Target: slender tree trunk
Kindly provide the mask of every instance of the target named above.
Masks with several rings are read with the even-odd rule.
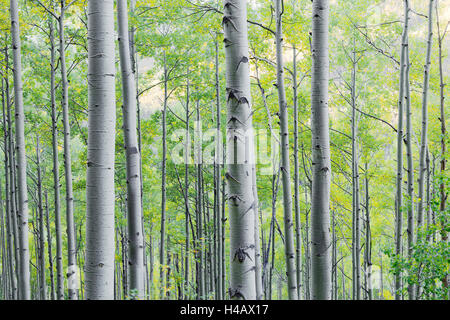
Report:
[[[143,201],[143,186],[142,163],[142,149],[141,126],[140,106],[139,101],[139,83],[138,60],[138,56],[136,51],[135,38],[135,33],[136,29],[134,25],[129,26],[130,57],[131,55],[131,66],[135,81],[136,106],[137,120],[137,134],[138,148],[140,153],[139,158],[139,172],[140,184],[141,220],[143,243],[143,248],[142,248],[145,271],[145,280],[147,296],[147,300],[149,297],[149,289],[150,285],[149,281],[147,261],[146,256],[146,252],[145,229],[144,224]],[[135,16],[135,12],[136,0],[130,0],[130,14],[133,18]]]
[[[441,176],[444,177],[446,173],[446,142],[448,138],[447,135],[445,114],[446,116],[444,100],[445,102],[444,88],[446,84],[444,82],[443,57],[442,46],[444,38],[446,34],[445,31],[441,36],[438,12],[438,2],[436,8],[438,36],[439,62],[439,72],[440,94],[440,111],[441,133],[441,148],[440,171]],[[440,202],[439,209],[442,216],[440,223],[441,223],[441,236],[443,241],[448,242],[448,231],[446,231],[448,226],[448,220],[446,219],[444,214],[446,206],[446,202],[448,197],[448,190],[446,189],[444,180],[443,179],[439,186],[440,198]],[[447,274],[442,281],[443,287],[448,289],[450,276]],[[430,8],[431,6],[432,0],[430,0]],[[431,17],[429,22],[431,23]]]
[[[400,68],[399,93],[398,110],[397,146],[397,168],[396,191],[396,204],[395,208],[396,212],[396,220],[395,251],[397,256],[401,255],[402,240],[403,200],[403,192],[402,188],[403,180],[403,139],[404,97],[405,81],[404,83],[406,63],[405,64],[409,18],[409,0],[404,0],[404,25],[402,37],[401,51]],[[401,292],[400,292],[402,285],[401,276],[401,272],[397,272],[395,275],[395,300],[401,300]]]
[[[17,299],[21,299],[20,288],[20,261],[21,257],[20,252],[19,233],[18,226],[18,207],[16,175],[15,146],[12,130],[13,125],[12,122],[11,109],[12,109],[10,104],[7,109],[8,125],[9,144],[10,166],[9,170],[10,182],[10,196],[11,200],[10,203],[11,205],[10,212],[12,223],[12,227],[14,240],[13,244],[14,248],[15,272],[15,277],[17,281]],[[6,96],[8,101],[10,101],[8,87]]]
[[[255,273],[256,295],[256,300],[262,300],[263,298],[262,274],[261,259],[260,236],[260,232],[258,216],[258,212],[259,206],[257,189],[256,170],[256,164],[254,164],[252,170],[252,180],[253,178],[252,186],[255,202],[256,203],[253,208],[254,214],[255,250]]]
[[[85,291],[87,300],[94,300],[101,299],[108,300],[114,298],[114,208],[115,204],[114,187],[115,107],[114,22],[114,1],[110,0],[97,1],[88,0],[88,92],[89,102],[87,174],[86,186],[87,200],[86,233]]]
[[[223,293],[224,289],[222,286],[222,261],[224,258],[222,255],[222,241],[220,241],[222,237],[221,218],[221,164],[223,157],[222,145],[223,145],[221,129],[221,115],[220,92],[219,67],[219,47],[218,40],[216,37],[215,46],[215,78],[216,100],[216,141],[215,164],[214,189],[215,189],[215,201],[216,205],[215,208],[217,220],[217,259],[217,299],[221,300],[224,299]]]
[[[165,258],[165,249],[166,213],[166,146],[166,127],[167,105],[167,83],[168,79],[167,72],[166,56],[166,52],[164,51],[164,102],[162,113],[162,176],[161,180],[162,185],[161,200],[161,219],[160,242],[160,299],[164,299],[165,295],[166,286],[169,286],[164,281],[164,267],[166,264],[164,260]]]
[[[311,206],[312,275],[312,299],[327,300],[331,299],[331,258],[329,208],[331,169],[330,160],[329,122],[328,117],[328,87],[329,69],[328,46],[328,25],[329,5],[328,0],[314,0],[313,4],[312,23],[312,56],[313,60],[311,86],[311,103],[312,111],[311,116],[312,152],[313,173]]]
[[[365,221],[366,225],[365,253],[366,267],[367,291],[367,295],[369,300],[373,300],[372,275],[372,238],[371,234],[370,213],[370,203],[369,188],[368,169],[368,165],[366,161],[365,166],[365,205],[366,217]]]
[[[49,214],[48,197],[47,192],[45,192],[45,197],[46,219],[46,223],[47,239],[48,255],[49,267],[50,279],[51,293],[51,297],[50,295],[51,300],[56,300],[56,293],[54,285],[54,277],[53,266],[52,245],[51,233],[50,224]]]
[[[41,300],[46,300],[47,298],[46,278],[45,269],[45,256],[44,252],[45,250],[44,229],[43,206],[42,178],[40,162],[40,149],[39,136],[37,136],[36,147],[36,155],[37,177],[37,182],[38,204],[38,226],[39,230],[38,234],[39,246],[38,258],[39,264],[39,294]]]
[[[425,162],[427,146],[428,115],[428,93],[431,61],[432,39],[432,17],[434,0],[429,0],[428,21],[427,49],[426,54],[426,60],[424,66],[423,88],[422,101],[422,126],[421,139],[420,152],[419,167],[418,190],[418,202],[417,225],[420,229],[423,225],[424,205],[425,191],[424,193],[426,164]]]
[[[337,301],[338,297],[338,282],[337,278],[338,278],[337,274],[338,270],[337,259],[337,245],[336,224],[336,217],[335,219],[336,214],[333,210],[332,213],[332,295],[332,299]]]
[[[407,213],[408,258],[412,257],[414,241],[414,172],[412,150],[412,130],[411,115],[410,86],[409,73],[410,73],[409,50],[409,44],[407,45],[405,55],[405,61],[406,65],[405,70],[405,88],[406,126],[406,140],[407,162],[407,190],[408,194]],[[408,283],[408,293],[410,301],[415,299],[415,285],[412,283]]]
[[[8,129],[11,125],[9,115],[5,112],[5,107],[9,109],[9,89],[7,73],[5,73],[5,79],[6,85],[2,93],[3,128],[4,134],[4,152],[5,174],[6,211],[6,220],[7,242],[9,265],[8,263],[11,293],[10,297],[14,300],[18,300],[18,295],[17,278],[14,269],[14,262],[16,262],[16,267],[18,267],[17,260],[13,261],[15,256],[14,245],[15,241],[14,237],[13,216],[16,213],[12,209],[14,206],[14,198],[13,200],[14,193],[10,193],[10,173],[12,169],[12,165],[10,155],[11,148],[10,147],[10,143],[12,136]],[[7,65],[7,46],[5,49],[5,61]],[[2,90],[3,88],[3,77],[2,79]],[[5,90],[6,92],[6,102],[5,99]]]
[[[381,295],[380,299],[383,300],[384,300],[384,286],[383,269],[383,261],[381,251],[380,253],[380,289]]]
[[[18,221],[20,256],[19,290],[21,299],[28,300],[31,298],[30,287],[30,265],[28,235],[28,203],[27,186],[26,163],[25,145],[24,124],[23,91],[22,83],[21,50],[19,23],[19,13],[18,0],[10,0],[11,30],[13,54],[14,73],[14,88],[15,110],[15,129],[17,152],[17,168],[18,172],[17,176],[18,194]]]
[[[195,138],[195,158],[197,182],[196,187],[196,217],[197,229],[198,271],[198,287],[199,299],[206,299],[206,295],[205,272],[204,274],[205,266],[205,260],[203,226],[203,214],[204,208],[203,204],[202,181],[203,183],[202,170],[202,129],[199,106],[199,100],[197,100],[196,107],[197,119],[196,117]]]
[[[66,0],[60,0],[59,34],[59,46],[61,73],[62,95],[62,109],[63,117],[64,139],[64,155],[65,175],[66,197],[66,217],[67,233],[68,261],[67,277],[68,289],[68,295],[70,300],[74,300],[78,299],[78,290],[75,283],[77,279],[76,275],[77,271],[76,258],[76,237],[74,225],[73,194],[71,160],[71,148],[70,144],[71,138],[70,130],[69,111],[68,83],[65,56],[65,44],[64,16],[66,8],[65,3]]]
[[[141,204],[140,154],[136,132],[136,92],[134,74],[132,70],[131,58],[129,45],[127,0],[118,0],[117,4],[119,42],[119,46],[122,81],[124,135],[126,155],[127,179],[127,201],[128,233],[128,242],[130,274],[130,285],[129,289],[136,292],[136,298],[142,299],[144,295],[144,264]]]
[[[360,214],[360,197],[359,174],[359,167],[358,136],[358,120],[356,114],[356,81],[357,63],[355,49],[353,50],[352,65],[352,88],[351,92],[352,114],[352,179],[353,193],[352,191],[353,199],[353,241],[352,245],[353,263],[353,300],[361,300],[361,273],[360,250]]]
[[[57,272],[56,276],[57,284],[56,294],[58,300],[64,300],[64,283],[62,253],[62,237],[61,220],[60,187],[58,151],[58,139],[57,116],[57,111],[55,99],[55,59],[54,30],[52,18],[50,15],[49,20],[49,26],[50,48],[51,55],[50,66],[51,70],[50,77],[50,94],[52,114],[52,142],[53,164],[53,178],[54,200],[54,209],[55,219],[57,259],[56,263],[57,267]]]
[[[297,293],[298,299],[301,299],[302,284],[301,280],[302,268],[302,256],[301,233],[300,204],[299,206],[299,187],[300,183],[299,176],[298,145],[298,102],[297,87],[298,89],[297,80],[296,48],[294,44],[293,51],[293,101],[294,123],[294,201],[295,217],[296,257],[296,267]]]
[[[0,286],[1,295],[2,300],[8,300],[8,294],[7,296],[8,291],[7,284],[8,283],[7,276],[7,263],[6,241],[5,223],[4,214],[4,207],[2,194],[3,192],[0,186],[0,218],[1,228],[0,237],[1,245],[0,243],[1,249],[1,260],[2,268]],[[3,121],[3,125],[6,123]],[[3,81],[2,86],[3,88]],[[6,146],[6,141],[5,144]]]
[[[222,294],[222,298],[225,299],[226,293],[226,268],[225,245],[225,224],[227,220],[225,213],[225,209],[226,199],[225,194],[226,190],[225,182],[225,178],[222,178],[222,185],[221,189],[222,193],[221,219],[220,218],[221,224],[220,226],[221,230],[221,240],[220,238],[221,246],[221,282]],[[223,155],[223,159],[225,159],[225,155]],[[223,164],[221,169],[223,169],[224,165]]]
[[[14,243],[14,247],[15,255],[14,253],[15,263],[15,271],[18,287],[17,295],[17,299],[21,299],[20,288],[20,261],[21,257],[20,252],[20,246],[18,224],[18,207],[16,176],[16,167],[14,142],[12,136],[12,118],[10,112],[10,108],[8,108],[8,114],[9,130],[11,139],[10,140],[9,152],[11,161],[10,170],[10,178],[11,184],[10,188],[11,202],[11,217],[13,229]]]
[[[254,161],[251,102],[249,68],[249,61],[247,27],[247,14],[246,1],[242,0],[231,1],[224,0],[224,15],[223,19],[226,65],[227,111],[227,171],[225,175],[228,183],[228,197],[230,221],[230,284],[229,293],[231,299],[255,300],[256,296],[255,275],[255,261],[250,257],[255,257],[255,251],[254,220],[252,208],[256,205],[252,188],[252,179],[251,172]]]
[[[186,88],[186,105],[185,109],[186,121],[186,126],[185,147],[184,154],[185,174],[184,178],[185,190],[185,231],[186,235],[185,242],[185,271],[184,298],[190,298],[189,291],[189,283],[190,261],[190,245],[189,222],[190,218],[189,203],[189,173],[190,151],[191,150],[189,122],[190,113],[189,109],[190,95],[190,84],[188,78]]]
[[[305,300],[310,300],[311,298],[311,259],[310,240],[309,233],[310,235],[309,218],[309,212],[311,211],[306,208],[305,221],[305,282],[304,280],[305,286]],[[307,207],[308,199],[308,185],[305,180],[305,207]]]
[[[9,86],[9,81],[8,68],[5,68],[5,72],[4,76],[5,82],[6,111],[7,131],[8,139],[4,141],[9,143],[6,145],[9,161],[8,171],[4,173],[9,176],[9,189],[6,190],[9,196],[10,209],[8,214],[10,221],[10,232],[13,238],[11,242],[11,249],[15,252],[10,256],[14,258],[14,262],[11,260],[11,268],[15,271],[11,273],[11,285],[14,290],[12,295],[15,300],[20,298],[19,286],[20,276],[19,274],[20,270],[20,264],[19,239],[17,221],[17,207],[16,184],[16,178],[15,167],[16,165],[14,148],[13,125],[12,119]],[[4,56],[5,65],[9,67],[8,47],[5,45],[5,58]]]
[[[290,300],[298,300],[295,258],[294,239],[292,209],[292,198],[290,178],[289,138],[287,104],[284,85],[284,69],[282,53],[283,36],[282,29],[282,15],[284,10],[284,6],[281,0],[275,0],[276,28],[276,46],[277,68],[277,81],[278,101],[280,112],[279,116],[280,120],[281,148],[281,166],[283,189],[284,229],[285,227],[285,251],[287,283],[288,287],[288,295]]]

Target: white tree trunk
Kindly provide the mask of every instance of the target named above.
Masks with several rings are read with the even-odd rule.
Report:
[[[114,298],[114,208],[115,204],[114,189],[115,112],[115,94],[114,1],[110,0],[88,0],[88,99],[89,111],[88,128],[87,183],[86,249],[85,280],[86,298],[90,300],[101,299],[109,300]]]
[[[396,204],[395,208],[396,212],[396,230],[395,238],[396,254],[401,255],[402,237],[402,216],[403,194],[402,190],[403,176],[403,129],[404,107],[404,94],[405,62],[405,58],[407,42],[408,26],[409,4],[408,0],[404,0],[405,9],[404,26],[402,37],[400,67],[399,91],[398,110],[397,146],[397,168],[396,191]],[[398,272],[395,277],[395,299],[398,300],[401,298],[400,290],[401,286],[401,276]]]
[[[329,5],[328,0],[314,0],[312,15],[312,68],[311,91],[311,106],[312,160],[313,172],[311,202],[311,240],[312,250],[311,254],[312,272],[312,299],[327,300],[331,299],[331,255],[329,206],[331,173],[328,104],[329,59],[328,54],[328,27]]]
[[[14,81],[15,117],[17,156],[17,175],[18,197],[18,216],[19,244],[20,252],[19,293],[22,300],[30,300],[30,279],[28,231],[28,203],[27,186],[26,163],[24,125],[23,95],[21,63],[21,50],[18,7],[18,0],[10,0],[11,27],[14,73],[13,71]]]
[[[123,108],[123,125],[126,155],[127,173],[127,198],[128,238],[130,281],[129,289],[136,291],[136,298],[142,298],[144,294],[144,260],[143,243],[144,241],[142,232],[141,201],[140,156],[136,131],[136,89],[134,73],[132,72],[132,68],[129,44],[127,0],[117,0],[119,47],[122,82]]]
[[[294,232],[293,233],[294,225],[292,214],[292,197],[290,175],[289,140],[287,104],[284,85],[284,71],[282,46],[283,42],[282,23],[282,0],[275,0],[276,28],[276,36],[277,78],[278,101],[280,112],[279,116],[280,120],[281,148],[281,167],[283,191],[284,228],[285,236],[285,248],[286,270],[288,290],[288,295],[290,300],[298,300],[297,289],[297,279],[295,259]]]
[[[421,139],[420,152],[419,167],[418,190],[418,199],[417,222],[417,227],[420,228],[423,226],[424,207],[424,202],[425,194],[424,189],[425,183],[426,163],[425,163],[427,144],[428,113],[428,92],[429,84],[431,59],[432,39],[433,34],[432,29],[433,0],[429,0],[428,21],[427,48],[426,54],[426,58],[424,66],[423,86],[422,103],[422,126]]]
[[[231,270],[229,294],[232,299],[254,300],[256,296],[255,277],[255,245],[253,208],[256,204],[252,190],[252,163],[254,158],[252,124],[251,102],[249,68],[246,0],[225,0],[223,21],[226,64],[227,115],[227,171],[225,175],[228,183],[228,198],[230,222],[230,266]]]
[[[71,154],[70,139],[71,141],[69,114],[68,81],[67,76],[65,56],[65,37],[64,28],[65,0],[60,0],[60,5],[61,7],[59,21],[59,45],[61,72],[62,92],[62,105],[64,136],[64,155],[65,175],[66,197],[66,217],[67,233],[68,263],[67,278],[68,276],[68,295],[70,300],[76,300],[78,297],[78,290],[73,286],[75,285],[77,268],[76,263],[76,242],[74,221],[73,198],[72,176],[71,161]],[[58,299],[64,298],[58,294]]]

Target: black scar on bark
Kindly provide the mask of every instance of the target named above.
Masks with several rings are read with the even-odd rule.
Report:
[[[256,203],[256,201],[254,201],[249,207],[241,216],[240,218],[241,218],[245,215],[252,209],[255,207]]]
[[[227,94],[227,101],[228,101],[232,98],[233,98],[238,101],[240,100],[239,93],[242,93],[242,91],[237,89],[231,88],[226,88]]]
[[[232,116],[228,121],[227,123],[229,123],[231,121],[237,121],[243,125],[245,124],[236,117]]]
[[[232,41],[226,38],[225,37],[223,41],[225,45],[225,48],[230,46],[234,43]]]
[[[233,259],[234,262],[237,256],[239,262],[241,263],[245,261],[246,257],[247,257],[252,261],[253,261],[251,257],[246,251],[248,249],[253,249],[254,247],[254,245],[250,245],[246,247],[240,247],[236,249]]]
[[[225,178],[228,179],[234,180],[235,182],[240,184],[240,182],[229,173],[227,171],[225,174]]]
[[[231,20],[234,19],[230,16],[224,15],[222,22],[222,26],[224,24],[230,23],[235,30],[238,31],[236,26],[235,23]]]
[[[240,104],[245,104],[243,103],[249,104],[249,103],[248,99],[244,96],[243,96],[239,98],[238,101]]]
[[[233,194],[229,196],[228,199],[229,200],[233,200],[235,206],[237,206],[239,205],[235,202],[238,200],[242,202],[243,201],[241,197],[240,199],[240,196],[236,194]]]
[[[238,298],[239,297],[243,299],[244,300],[246,300],[245,296],[242,293],[239,288],[235,289],[229,288],[228,290],[230,297],[230,298],[234,298],[234,297]]]
[[[231,6],[236,8],[236,9],[238,8],[235,4],[230,1],[227,1],[224,5],[224,9],[228,7],[228,8],[231,7]]]
[[[241,63],[248,63],[249,59],[247,58],[249,57],[243,56],[242,57],[238,63],[237,68],[236,66],[236,71],[238,70]]]

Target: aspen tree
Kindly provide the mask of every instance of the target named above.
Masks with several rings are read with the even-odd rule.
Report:
[[[312,68],[311,91],[311,123],[312,145],[312,161],[313,171],[311,201],[311,242],[312,248],[311,252],[312,288],[312,299],[327,300],[331,299],[331,259],[329,203],[330,195],[330,185],[331,173],[329,127],[328,112],[328,88],[329,68],[328,45],[328,27],[329,5],[328,0],[313,0],[312,23]]]
[[[28,205],[26,163],[24,123],[23,89],[22,82],[21,49],[19,22],[19,11],[18,0],[10,0],[11,29],[13,56],[14,73],[13,71],[14,82],[15,118],[15,133],[17,153],[17,175],[18,197],[18,219],[19,243],[20,253],[19,292],[21,300],[28,300],[31,298],[30,285],[30,265],[28,235]]]
[[[405,72],[405,98],[406,134],[407,169],[407,191],[408,195],[407,212],[407,236],[408,258],[412,257],[414,241],[414,172],[412,152],[412,129],[411,116],[410,81],[409,77],[410,73],[409,48],[408,46],[405,53],[405,65],[406,63]],[[410,301],[415,299],[415,285],[412,283],[408,283],[408,293]]]
[[[51,14],[49,20],[50,55],[50,101],[51,105],[52,131],[53,174],[54,207],[56,236],[56,263],[57,271],[56,278],[57,282],[56,295],[58,300],[64,299],[64,283],[62,253],[62,241],[61,218],[60,187],[58,151],[58,139],[57,116],[57,110],[55,98],[55,55],[54,32],[54,27]]]
[[[50,221],[49,214],[48,197],[47,190],[45,193],[46,224],[47,238],[48,259],[49,265],[48,267],[50,276],[50,284],[51,288],[50,299],[52,300],[56,300],[56,293],[54,285],[54,276],[53,265],[52,244],[51,236]]]
[[[423,226],[424,215],[425,191],[425,181],[426,165],[425,161],[427,148],[428,130],[428,92],[429,86],[431,58],[432,42],[433,33],[432,29],[433,17],[433,8],[434,0],[429,0],[428,13],[428,22],[427,45],[426,55],[424,67],[422,101],[422,123],[420,152],[419,167],[418,190],[417,225],[418,229]]]
[[[64,161],[65,175],[66,197],[66,213],[68,260],[68,268],[67,272],[68,282],[68,292],[70,300],[76,300],[78,297],[78,290],[70,287],[75,280],[77,270],[76,257],[76,237],[75,233],[74,220],[72,174],[71,147],[71,134],[69,116],[69,100],[68,85],[69,85],[67,76],[65,50],[65,34],[64,15],[68,5],[65,4],[66,0],[60,0],[60,15],[58,20],[59,24],[59,42],[60,64],[62,91],[62,106],[63,122],[64,144]]]
[[[276,32],[275,36],[276,40],[277,72],[277,81],[278,101],[280,112],[279,116],[280,120],[281,148],[281,167],[283,191],[284,224],[285,234],[285,254],[287,274],[288,295],[290,300],[298,300],[295,258],[294,235],[293,229],[294,225],[292,214],[292,197],[290,175],[289,140],[287,104],[284,83],[284,70],[282,52],[283,37],[282,28],[282,16],[284,9],[283,0],[275,0],[276,28]]]
[[[37,136],[36,141],[36,157],[37,177],[38,213],[38,231],[39,250],[38,254],[39,270],[39,295],[41,300],[46,300],[47,298],[46,278],[45,269],[45,256],[44,251],[45,251],[44,228],[43,200],[42,181],[41,162],[40,155],[41,153],[39,136]]]
[[[298,145],[298,96],[297,91],[298,87],[297,80],[297,69],[296,48],[294,44],[293,49],[293,101],[294,123],[294,198],[295,220],[295,229],[296,251],[296,267],[297,293],[298,299],[301,299],[301,289],[302,284],[301,280],[302,270],[302,255],[301,232],[300,207],[299,202],[299,187],[300,183],[299,176]]]
[[[13,227],[13,214],[15,214],[12,208],[14,205],[14,200],[10,191],[10,176],[11,166],[10,141],[12,137],[9,131],[10,123],[9,124],[10,116],[5,110],[5,106],[9,110],[9,92],[8,94],[9,89],[7,73],[5,75],[5,81],[2,77],[2,100],[3,128],[5,148],[4,149],[5,176],[6,210],[6,220],[7,244],[9,263],[8,263],[11,293],[10,298],[13,300],[17,300],[18,296],[18,289],[17,278],[14,269],[15,256],[14,247],[15,240],[14,237],[15,231]],[[7,48],[5,47],[5,61],[7,65]],[[3,88],[5,82],[5,88]]]
[[[227,116],[227,170],[225,176],[227,180],[230,227],[230,282],[229,295],[231,299],[239,299],[252,300],[256,299],[255,274],[255,261],[250,257],[255,257],[255,245],[253,208],[256,204],[252,190],[252,163],[254,159],[253,151],[252,120],[249,69],[249,57],[247,27],[247,9],[245,0],[224,0],[224,11],[223,20],[226,66]]]
[[[117,0],[117,6],[120,62],[122,79],[123,111],[123,126],[125,143],[127,170],[127,207],[128,229],[128,247],[129,253],[128,258],[128,263],[130,267],[130,291],[136,290],[136,298],[142,298],[144,293],[144,259],[143,244],[144,240],[143,235],[141,201],[140,155],[136,130],[136,97],[135,78],[132,69],[130,50],[129,45],[128,19],[127,0]]]
[[[403,132],[404,104],[404,97],[405,81],[404,83],[406,65],[405,64],[409,18],[409,0],[404,0],[404,25],[402,37],[400,67],[399,88],[398,111],[397,143],[397,167],[396,190],[396,196],[395,217],[396,221],[395,228],[396,226],[395,236],[395,252],[398,257],[401,254],[402,240],[402,222],[403,200],[403,192],[402,188],[403,180]],[[401,275],[398,271],[395,276],[395,299],[400,301],[401,297],[400,291],[401,287]]]
[[[164,298],[165,287],[169,285],[165,283],[164,269],[166,265],[165,260],[165,249],[166,241],[165,237],[166,233],[166,153],[167,149],[166,140],[166,127],[167,105],[167,85],[168,79],[166,59],[166,51],[164,51],[164,97],[162,113],[162,162],[161,185],[161,216],[160,239],[160,280],[160,299]]]
[[[445,99],[444,90],[445,85],[444,81],[443,58],[443,53],[442,46],[446,33],[444,32],[441,34],[438,11],[438,1],[436,1],[436,14],[438,43],[439,57],[438,55],[439,67],[440,109],[441,137],[441,149],[440,170],[440,174],[444,177],[446,170],[446,139],[448,139],[446,127]],[[439,186],[440,200],[439,209],[441,213],[445,212],[447,197],[448,199],[448,190],[446,190],[444,181],[442,181]],[[446,230],[449,222],[443,217],[440,222],[441,224],[441,232],[442,240],[448,242],[448,233]],[[442,283],[445,288],[448,288],[449,284],[449,276],[448,274],[442,279]]]
[[[114,298],[114,208],[115,204],[114,189],[114,160],[115,138],[115,101],[114,26],[114,0],[88,0],[88,108],[88,144],[86,189],[87,203],[86,227],[85,291],[87,300],[108,300]]]

